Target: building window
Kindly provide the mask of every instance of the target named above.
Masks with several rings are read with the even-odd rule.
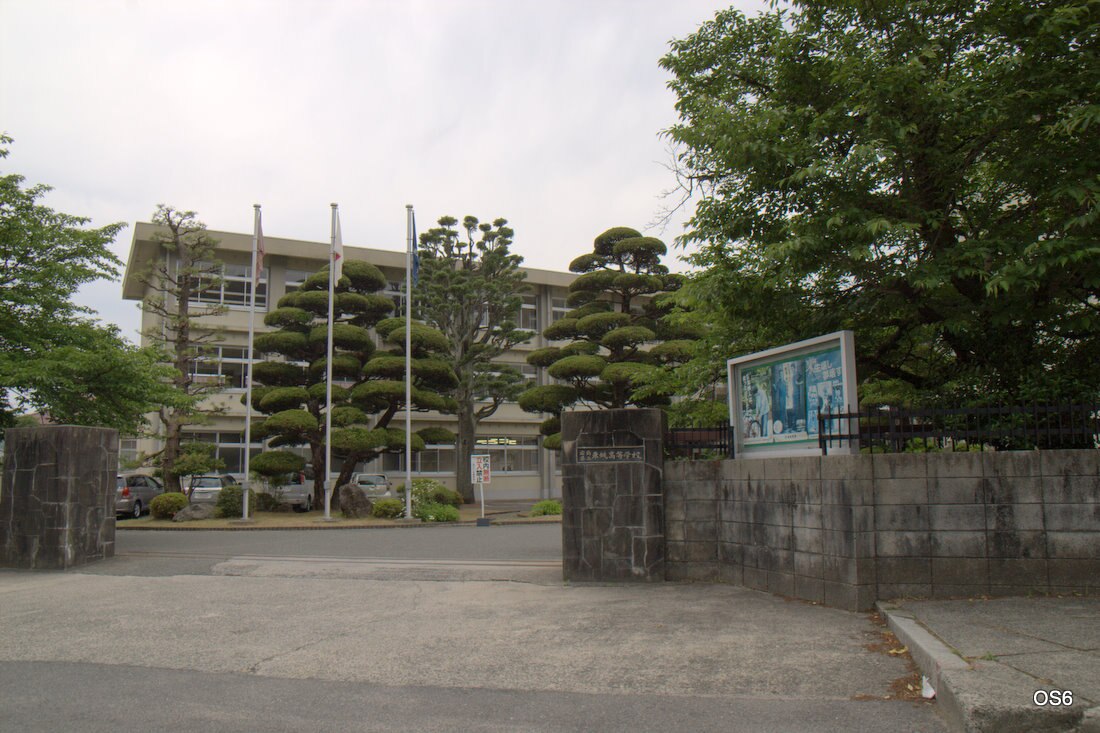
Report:
[[[553,298],[551,301],[552,305],[551,310],[551,316],[552,322],[556,322],[567,316],[570,309],[566,304],[566,298]]]
[[[208,270],[210,274],[199,277],[191,299],[195,303],[209,303],[228,306],[249,307],[253,280],[250,265],[226,264],[217,267],[209,263],[197,263],[197,266]],[[256,290],[256,307],[266,309],[267,303],[268,275],[265,267]]]
[[[455,475],[455,451],[453,445],[427,445],[424,450],[414,455],[418,473]]]
[[[239,475],[243,474],[244,444],[244,432],[228,431],[185,431],[182,436],[183,443],[196,442],[214,443],[215,447],[215,456],[223,461],[225,465],[223,472]],[[260,454],[263,449],[262,443],[253,441],[250,447],[250,459]]]
[[[220,381],[227,390],[242,390],[246,388],[247,368],[246,347],[212,346],[204,349],[205,353],[192,363],[192,375],[199,381]]]
[[[119,458],[120,470],[125,470],[126,467],[137,465],[139,463],[138,438],[120,438],[119,445]]]
[[[393,300],[394,304],[394,309],[393,316],[403,316],[405,312],[406,293],[405,292],[405,282],[389,281],[386,290],[385,295]]]
[[[285,278],[285,293],[296,292],[313,273],[312,271],[287,268]]]
[[[537,305],[537,296],[533,295],[524,295],[519,316],[519,328],[538,332],[539,328]]]
[[[489,454],[491,472],[504,474],[519,473],[537,473],[539,469],[539,436],[510,437],[497,436],[477,438],[474,450],[475,454]]]
[[[436,445],[428,444],[423,451],[413,452],[413,474],[429,474],[455,476],[455,454],[454,445]],[[381,459],[382,464],[381,471],[394,476],[399,476],[405,474],[405,452],[386,452]],[[395,486],[400,482],[394,481]]]

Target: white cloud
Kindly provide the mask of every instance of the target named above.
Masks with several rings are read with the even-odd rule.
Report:
[[[267,234],[324,241],[328,236],[329,202],[339,202],[346,243],[398,251],[404,247],[404,204],[414,203],[422,229],[444,214],[508,218],[516,231],[516,249],[531,267],[563,269],[610,225],[648,226],[665,203],[658,196],[673,185],[659,131],[675,122],[674,100],[658,62],[671,39],[686,36],[725,4],[712,0],[452,0],[283,1],[141,0],[127,1],[0,0],[0,128],[16,139],[3,168],[55,187],[47,203],[64,212],[92,217],[94,224],[146,221],[160,202],[196,210],[212,229],[250,231],[253,203],[262,203]],[[119,283],[99,283],[82,290],[81,301],[132,333],[139,321],[135,308],[121,299]],[[114,245],[124,261],[131,237],[127,230]],[[751,14],[767,3],[747,0],[738,5]],[[684,215],[662,236],[670,244]]]

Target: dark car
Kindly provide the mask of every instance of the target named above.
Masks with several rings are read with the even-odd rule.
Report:
[[[117,476],[116,499],[116,516],[139,518],[143,513],[147,513],[152,499],[164,492],[162,484],[153,477],[139,474],[129,474]]]

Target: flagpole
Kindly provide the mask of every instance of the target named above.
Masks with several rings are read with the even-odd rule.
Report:
[[[251,273],[253,278],[250,301],[248,337],[246,356],[247,363],[245,408],[246,416],[245,443],[243,463],[244,477],[242,491],[242,521],[249,521],[249,496],[251,485],[250,466],[253,368],[253,358],[256,294],[261,276],[257,268],[261,237],[261,208],[259,204],[254,204],[254,231],[252,244]]]
[[[412,490],[412,481],[411,460],[412,456],[411,429],[411,413],[412,409],[411,392],[411,330],[413,294],[411,273],[414,242],[414,214],[412,205],[407,205],[406,297],[406,337],[405,341],[406,361],[406,374],[405,384],[406,388],[405,407],[406,471],[406,492],[405,501],[406,507],[405,516],[409,519],[413,519],[411,502]]]
[[[326,449],[324,481],[325,492],[324,507],[324,521],[331,521],[331,500],[333,491],[331,475],[331,429],[333,361],[334,301],[337,267],[336,249],[338,232],[338,205],[332,202],[331,245],[329,271],[329,290],[326,363],[326,396],[325,437]]]

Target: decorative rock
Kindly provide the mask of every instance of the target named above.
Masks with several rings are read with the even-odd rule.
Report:
[[[215,513],[215,504],[191,504],[186,507],[175,514],[173,518],[173,522],[181,522],[202,519],[212,518]]]
[[[339,507],[345,518],[367,518],[372,516],[373,501],[367,497],[363,489],[350,483],[341,487],[339,491]]]

